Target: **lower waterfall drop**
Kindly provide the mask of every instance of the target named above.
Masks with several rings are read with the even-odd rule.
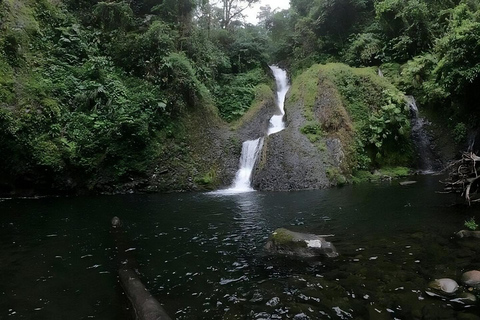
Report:
[[[262,150],[264,138],[259,138],[255,140],[250,140],[243,142],[242,147],[242,151],[240,160],[239,165],[239,169],[236,174],[232,187],[229,190],[236,193],[254,191],[254,190],[251,186],[251,178],[252,172],[254,168],[256,160],[260,151]]]

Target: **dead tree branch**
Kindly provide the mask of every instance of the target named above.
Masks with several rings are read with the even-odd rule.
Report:
[[[471,152],[464,152],[460,160],[457,160],[450,163],[444,170],[449,173],[449,177],[445,181],[441,181],[444,185],[444,193],[454,193],[461,194],[469,204],[480,201],[480,177],[478,174],[479,168],[476,167],[480,165],[480,157]]]

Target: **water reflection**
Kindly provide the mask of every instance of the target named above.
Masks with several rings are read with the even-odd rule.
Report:
[[[450,277],[457,280],[464,270],[479,268],[478,257],[480,250],[478,243],[455,240],[452,233],[463,227],[463,221],[476,215],[475,209],[450,205],[453,199],[435,193],[439,188],[436,177],[418,177],[418,184],[405,187],[394,184],[366,185],[316,191],[280,193],[255,192],[226,196],[214,196],[208,194],[133,195],[108,197],[41,199],[35,201],[11,200],[0,202],[0,298],[0,319],[32,318],[47,319],[69,317],[77,318],[128,319],[130,314],[116,280],[113,244],[109,231],[111,217],[116,214],[123,219],[146,286],[164,305],[169,314],[178,319],[258,319],[293,318],[299,319],[346,318],[367,319],[374,315],[410,320],[415,315],[426,318],[435,318],[439,313],[451,318],[479,312],[478,307],[468,307],[425,295],[425,287],[432,278]],[[281,257],[264,256],[263,249],[266,239],[273,230],[281,226],[297,231],[336,235],[330,239],[341,255],[337,258],[314,263]]]

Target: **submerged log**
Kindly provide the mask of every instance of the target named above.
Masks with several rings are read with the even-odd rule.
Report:
[[[140,280],[139,274],[137,273],[138,265],[134,257],[135,248],[128,247],[128,242],[125,234],[122,228],[122,221],[117,217],[112,218],[112,233],[114,237],[117,249],[117,258],[119,266],[118,271],[119,279],[123,289],[132,306],[136,320],[171,320],[159,302],[153,297]]]
[[[140,320],[172,320],[166,313],[161,305],[150,293],[145,287],[139,278],[138,274],[133,269],[119,269],[118,274],[119,272],[120,281],[128,298],[130,301],[135,313],[135,319]]]
[[[461,194],[469,204],[480,201],[480,177],[478,173],[480,172],[480,157],[471,152],[464,152],[460,160],[451,162],[444,170],[448,172],[449,176],[445,181],[441,181],[444,185],[444,193],[454,193]]]
[[[458,232],[457,231],[456,236],[459,238],[480,238],[480,231],[464,230],[462,230]]]

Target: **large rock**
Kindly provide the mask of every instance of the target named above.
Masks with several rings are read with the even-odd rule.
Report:
[[[434,279],[436,280],[430,282],[428,286],[431,289],[437,293],[443,295],[451,295],[455,293],[458,289],[459,288],[458,284],[455,280],[447,278],[442,278],[440,279]]]
[[[284,228],[280,228],[275,230],[269,238],[265,246],[266,251],[273,254],[280,254],[303,258],[311,258],[324,256],[329,257],[337,257],[338,253],[332,243],[325,240],[325,236],[322,236],[313,234],[294,232]]]
[[[463,274],[461,278],[461,282],[468,286],[473,287],[476,289],[480,289],[480,271],[476,270],[472,270],[464,273]]]

